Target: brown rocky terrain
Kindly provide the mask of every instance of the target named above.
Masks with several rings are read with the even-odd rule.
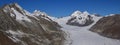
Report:
[[[99,20],[96,24],[91,27],[90,31],[96,32],[97,33],[103,36],[111,38],[120,39],[120,14],[114,14],[116,15],[104,17]]]
[[[14,4],[5,5],[4,7],[0,8],[0,45],[63,45],[65,39],[64,36],[64,32],[61,30],[60,29],[61,27],[55,22],[50,20],[50,21],[47,20],[38,16],[35,17],[27,15],[24,9],[20,8],[18,4],[14,3]],[[23,18],[27,17],[31,22],[24,20],[15,20],[19,17],[16,17],[21,15],[17,15],[15,13],[17,12],[14,12],[14,10],[18,12],[16,13],[22,14],[22,16],[25,16],[21,18],[25,19]]]

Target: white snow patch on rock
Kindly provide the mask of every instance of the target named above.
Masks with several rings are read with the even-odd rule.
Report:
[[[25,15],[23,15],[17,11],[13,8],[11,8],[16,16],[16,20],[23,20],[31,22],[31,20]]]

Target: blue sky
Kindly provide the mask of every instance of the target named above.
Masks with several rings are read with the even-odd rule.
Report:
[[[0,6],[4,6],[2,5],[16,2],[17,3],[25,9],[31,12],[35,11],[33,10],[38,10],[46,12],[48,15],[58,17],[68,16],[69,15],[73,12],[77,10],[78,10],[82,11],[80,12],[87,11],[92,14],[96,13],[105,16],[103,15],[114,14],[112,13],[116,14],[120,14],[120,0],[0,0]]]

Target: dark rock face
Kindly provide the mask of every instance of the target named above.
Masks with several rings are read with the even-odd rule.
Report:
[[[1,31],[0,32],[0,45],[18,45],[15,43],[10,39]]]
[[[93,14],[98,17],[103,17],[99,14]]]
[[[60,31],[60,27],[56,22],[52,21],[49,21],[43,18],[39,17],[34,17],[26,15],[24,10],[16,6],[16,4],[9,4],[11,5],[7,5],[0,9],[0,45],[63,45],[64,39],[64,33],[61,29]],[[11,11],[11,7],[15,9],[20,13],[27,17],[31,20],[31,22],[24,20],[19,21],[15,19],[17,18],[11,16],[11,13],[14,13]],[[8,11],[6,13],[4,10],[4,8]],[[4,7],[8,6],[8,8],[6,8]]]
[[[111,38],[120,39],[120,14],[115,14],[115,15],[101,18],[94,26],[92,26],[90,30],[94,32],[98,33],[103,36]]]

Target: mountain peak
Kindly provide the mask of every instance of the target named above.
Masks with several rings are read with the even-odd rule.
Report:
[[[71,15],[71,19],[68,20],[67,24],[72,25],[83,26],[87,26],[93,23],[94,22],[92,17],[87,11],[81,12],[77,10],[78,11],[76,11]]]
[[[71,16],[75,17],[78,16],[76,17],[81,16],[85,16],[90,15],[87,11],[81,12],[78,10],[74,12],[73,12]]]
[[[16,3],[10,3],[12,4],[8,4],[3,7],[4,12],[8,12],[12,10],[13,9],[14,9],[20,12],[20,13],[23,13],[24,12],[22,7],[20,6]],[[21,12],[21,11],[22,11],[23,12]]]
[[[9,15],[15,19],[19,21],[25,20],[31,22],[31,20],[25,15],[29,15],[30,13],[29,12],[25,10],[20,6],[16,3],[12,3],[7,5],[6,5],[2,8],[3,12]]]
[[[13,5],[20,9],[22,9],[22,7],[17,3],[13,3]]]
[[[38,11],[40,10],[35,10],[33,13],[33,15],[38,16],[46,16],[48,15],[44,12]]]
[[[78,10],[77,10],[73,12],[71,16],[77,16],[81,14],[81,13],[83,13]]]
[[[81,11],[77,10],[75,11],[73,12],[75,13],[81,13]]]
[[[83,14],[89,15],[88,11],[84,11]]]
[[[15,8],[22,9],[22,7],[17,3],[12,3],[5,6],[6,7]]]

